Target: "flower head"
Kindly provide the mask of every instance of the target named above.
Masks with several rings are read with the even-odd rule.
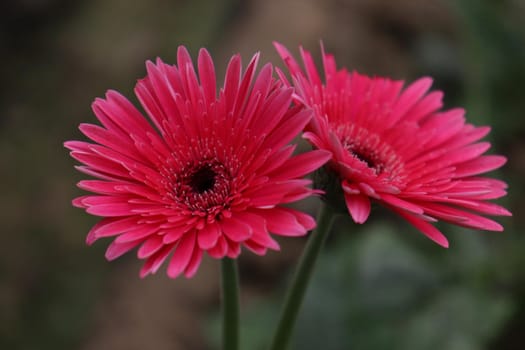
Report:
[[[335,173],[342,189],[348,212],[356,223],[365,223],[370,213],[372,200],[390,208],[438,244],[447,247],[448,242],[445,236],[430,223],[440,220],[471,228],[495,231],[501,231],[503,226],[481,215],[512,215],[506,209],[487,200],[499,198],[505,195],[506,184],[502,181],[478,175],[501,167],[506,161],[506,157],[495,155],[483,155],[490,147],[489,142],[477,142],[489,133],[489,127],[476,127],[466,123],[463,109],[441,110],[443,94],[439,91],[429,92],[432,80],[425,77],[404,88],[404,82],[381,78],[372,78],[343,69],[337,70],[333,55],[322,53],[325,79],[323,83],[313,61],[311,54],[301,48],[301,54],[305,68],[304,72],[285,46],[275,43],[276,48],[291,74],[296,91],[296,101],[314,110],[314,116],[304,135],[317,149],[332,151],[333,157],[329,165],[330,171]],[[282,80],[289,84],[282,72],[277,71]]]
[[[300,108],[290,108],[293,91],[272,78],[272,65],[265,65],[259,74],[255,74],[258,58],[255,54],[243,74],[239,55],[233,56],[227,68],[224,85],[217,94],[214,66],[208,51],[200,49],[197,66],[198,76],[186,48],[178,48],[177,65],[167,65],[159,59],[155,63],[147,62],[147,76],[136,84],[135,92],[150,121],[146,119],[125,97],[114,91],[109,91],[104,99],[96,99],[91,108],[102,125],[80,124],[80,131],[94,142],[70,141],[65,143],[73,158],[84,164],[76,169],[97,179],[79,181],[79,188],[95,193],[77,198],[72,203],[93,215],[104,218],[91,229],[87,237],[88,245],[103,237],[115,237],[106,253],[107,259],[112,260],[136,247],[138,257],[145,260],[140,276],[156,272],[164,261],[169,258],[167,273],[172,279],[181,274],[190,277],[196,272],[204,252],[215,258],[238,257],[242,246],[262,256],[269,249],[278,250],[279,246],[269,233],[287,236],[303,235],[315,226],[314,220],[304,213],[280,205],[307,197],[316,191],[307,187],[311,182],[301,177],[325,163],[331,157],[327,151],[313,151],[292,157],[295,146],[289,144],[311,119],[311,113]]]

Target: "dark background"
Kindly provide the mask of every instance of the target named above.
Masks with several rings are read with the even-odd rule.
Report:
[[[87,249],[84,238],[96,219],[70,206],[70,200],[81,193],[74,184],[81,179],[62,144],[65,140],[82,138],[76,126],[82,122],[95,122],[89,103],[110,88],[119,90],[137,103],[131,92],[137,79],[145,75],[144,60],[159,57],[174,63],[178,44],[187,45],[194,57],[199,47],[208,47],[221,74],[231,54],[241,52],[246,63],[254,52],[262,50],[262,58],[282,67],[270,42],[278,39],[296,53],[300,43],[319,57],[319,39],[336,56],[339,64],[372,75],[384,75],[411,81],[424,74],[435,77],[435,88],[444,90],[446,107],[465,106],[470,123],[492,126],[492,152],[509,156],[507,165],[493,175],[510,182],[510,195],[501,201],[515,216],[499,220],[507,229],[502,233],[477,232],[441,224],[452,245],[448,250],[438,247],[406,224],[377,207],[367,225],[357,226],[343,218],[338,222],[319,265],[298,326],[295,349],[419,349],[430,350],[522,349],[525,330],[525,257],[523,251],[525,151],[525,97],[525,2],[521,0],[248,0],[178,0],[105,0],[83,1],[53,0],[9,0],[0,2],[0,206],[2,233],[0,248],[0,349],[209,349],[218,348],[218,262],[206,259],[194,280],[169,280],[164,273],[141,280],[137,277],[140,263],[132,253],[110,264],[103,257],[106,241]],[[280,239],[284,251],[261,258],[245,252],[241,259],[243,340],[246,349],[263,349],[274,325],[288,273],[305,240]],[[313,211],[317,202],[309,201],[302,206]]]

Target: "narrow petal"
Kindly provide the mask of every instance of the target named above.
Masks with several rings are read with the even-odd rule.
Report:
[[[228,249],[228,245],[225,238],[221,235],[218,239],[217,243],[215,246],[211,248],[207,251],[210,256],[217,259],[221,259],[225,257],[227,253]]]
[[[279,179],[279,178],[286,179],[294,178],[306,175],[317,169],[326,163],[332,156],[331,152],[321,150],[317,151],[313,151],[301,154],[292,158],[287,161],[283,167],[284,169],[280,168],[278,173],[275,174],[274,178]],[[271,174],[268,176],[272,176]]]
[[[416,228],[424,234],[429,238],[444,248],[448,248],[449,244],[447,238],[435,227],[431,224],[427,222],[417,218],[407,213],[402,211],[396,210],[396,212]]]
[[[177,241],[183,237],[186,233],[193,229],[193,225],[189,224],[185,225],[167,228],[166,229],[167,232],[164,234],[163,239],[164,244],[171,244]]]
[[[128,203],[111,203],[109,204],[104,204],[91,206],[86,209],[86,212],[93,215],[105,217],[110,217],[129,216],[134,214],[133,210],[133,206]]]
[[[160,250],[164,245],[161,237],[157,235],[153,236],[152,236],[146,240],[138,250],[137,255],[139,259],[144,259],[149,257]]]
[[[157,225],[149,225],[144,224],[140,225],[136,225],[135,227],[128,228],[125,233],[123,233],[114,240],[119,243],[123,243],[137,240],[142,239],[157,233],[159,229]],[[161,241],[160,237],[159,238]]]
[[[491,231],[503,231],[503,227],[498,223],[494,221],[478,215],[456,208],[443,205],[436,203],[426,203],[425,206],[425,210],[432,215],[438,217],[442,217],[446,220],[446,215],[453,215],[462,219],[454,223],[458,225],[476,229],[481,229]]]
[[[211,223],[205,225],[198,233],[198,242],[200,249],[207,250],[215,246],[217,242],[220,235],[220,231],[218,225],[215,223]]]
[[[91,245],[100,237],[97,237],[97,231],[109,224],[114,220],[109,218],[105,218],[100,221],[94,225],[88,233],[86,237],[86,243],[87,245]]]
[[[287,119],[272,133],[271,137],[268,137],[264,145],[269,148],[277,149],[283,146],[288,143],[294,138],[299,135],[300,131],[303,130],[306,125],[310,120],[311,114],[309,111],[304,111],[296,114]]]
[[[381,194],[381,200],[391,205],[415,214],[423,214],[423,211],[424,212],[422,208],[416,204],[411,203],[400,198],[389,194]]]
[[[195,245],[196,237],[195,233],[189,233],[183,238],[181,240],[174,252],[168,266],[167,273],[170,278],[175,278],[181,274],[187,267],[190,262],[194,249],[196,249]]]
[[[241,247],[240,243],[231,241],[228,241],[228,250],[226,256],[227,256],[231,259],[235,259],[240,255],[241,251]]]
[[[316,223],[314,219],[309,215],[303,212],[296,210],[292,208],[280,208],[283,210],[295,216],[296,220],[300,223],[299,224],[303,226],[306,231],[310,231],[316,227]]]
[[[141,243],[140,241],[136,241],[124,243],[118,243],[114,241],[108,247],[106,251],[105,256],[108,261],[111,261],[121,256],[134,248]]]
[[[347,208],[352,218],[356,223],[361,224],[367,220],[371,210],[371,205],[370,200],[367,196],[360,194],[351,194],[345,192],[344,196]]]
[[[301,236],[307,233],[307,229],[299,222],[294,214],[283,208],[277,208],[265,210],[260,210],[256,212],[258,216],[259,215],[265,219],[268,229],[272,233],[281,235],[286,236]]]
[[[213,62],[211,57],[209,53],[206,49],[200,49],[198,57],[198,66],[199,76],[203,90],[204,94],[209,104],[210,102],[215,101],[216,95],[216,81],[215,70]]]
[[[499,168],[506,163],[506,157],[494,155],[487,156],[483,156],[471,161],[462,164],[458,166],[455,172],[455,177],[458,178],[480,174],[494,170]]]
[[[253,234],[253,230],[250,225],[246,224],[239,220],[234,216],[230,217],[232,218],[227,218],[219,222],[220,227],[222,232],[231,240],[235,242],[242,242],[250,238]]]
[[[266,247],[255,242],[251,240],[247,240],[249,241],[245,241],[244,244],[248,249],[257,255],[262,256],[266,254],[267,250],[267,248]]]
[[[156,273],[162,264],[173,250],[173,246],[164,246],[161,250],[156,253],[148,258],[146,262],[143,266],[140,271],[140,277],[143,278],[147,275]]]
[[[274,41],[273,44],[281,58],[288,67],[292,74],[296,75],[298,74],[302,74],[302,70],[297,62],[286,48],[284,45]]]
[[[185,270],[184,269],[184,274],[186,278],[190,278],[194,276],[195,275],[202,260],[203,255],[203,251],[199,249],[194,249],[193,254]]]

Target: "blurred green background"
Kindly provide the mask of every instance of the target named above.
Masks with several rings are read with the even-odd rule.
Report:
[[[74,184],[83,177],[73,170],[74,163],[62,146],[64,140],[82,138],[76,127],[82,122],[95,122],[89,103],[110,88],[119,90],[136,102],[131,93],[136,80],[145,75],[144,60],[159,57],[174,63],[177,45],[184,44],[195,54],[200,46],[208,47],[215,59],[218,72],[223,72],[228,57],[239,51],[245,59],[260,49],[264,59],[280,64],[270,42],[276,39],[294,50],[301,43],[317,55],[320,38],[341,64],[371,75],[386,75],[410,81],[424,74],[435,77],[435,88],[444,90],[446,107],[466,106],[470,123],[492,125],[493,152],[509,156],[509,163],[494,175],[510,182],[510,195],[500,202],[512,210],[514,217],[499,220],[507,229],[502,233],[475,232],[444,224],[440,226],[451,242],[451,249],[441,249],[401,221],[377,207],[367,225],[357,226],[344,217],[338,222],[321,259],[298,326],[294,349],[420,349],[427,350],[522,349],[525,332],[525,268],[524,239],[525,113],[525,1],[521,0],[246,0],[145,0],[129,1],[5,0],[0,3],[0,68],[3,84],[0,95],[0,207],[3,242],[0,246],[0,349],[217,349],[218,262],[206,259],[194,280],[170,280],[162,273],[141,281],[138,277],[139,261],[131,254],[110,264],[103,257],[106,242],[99,242],[89,249],[84,244],[85,234],[97,220],[70,206],[70,200],[81,193]],[[281,239],[284,251],[261,258],[246,252],[241,259],[244,348],[263,350],[273,327],[289,273],[305,241]],[[314,212],[316,201],[309,201],[302,206]]]

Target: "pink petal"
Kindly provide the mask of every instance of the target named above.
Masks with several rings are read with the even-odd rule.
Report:
[[[284,121],[267,139],[264,145],[266,147],[274,149],[278,149],[288,143],[294,138],[298,136],[299,134],[304,128],[309,121],[311,117],[311,112],[306,110],[294,115]]]
[[[303,226],[305,230],[309,231],[315,228],[316,227],[316,223],[314,219],[309,215],[303,212],[290,208],[283,207],[281,209],[295,216],[295,217],[299,223]]]
[[[273,44],[278,53],[284,62],[288,67],[291,73],[294,75],[302,74],[302,70],[297,62],[286,48],[284,45],[274,41]]]
[[[198,269],[202,260],[203,252],[202,250],[198,249],[194,249],[194,251],[189,263],[184,271],[184,274],[186,278],[190,278],[194,276]]]
[[[108,261],[111,261],[121,256],[129,251],[134,248],[141,243],[140,241],[136,241],[124,243],[118,243],[114,241],[108,247],[106,251],[105,256]]]
[[[503,231],[503,227],[498,223],[494,221],[478,215],[459,209],[436,203],[425,203],[425,210],[431,214],[437,217],[443,216],[446,221],[446,215],[454,215],[461,218],[461,221],[453,222],[458,225],[476,229],[481,229],[491,231]]]
[[[256,53],[252,58],[246,69],[244,73],[244,77],[243,77],[239,87],[234,113],[238,115],[238,114],[242,113],[243,109],[246,105],[248,94],[250,91],[250,87],[259,59],[260,54]],[[241,120],[247,125],[248,125],[247,121]],[[271,70],[271,65],[267,63],[270,67]]]
[[[330,161],[332,155],[331,152],[326,151],[322,150],[314,151],[301,154],[290,159],[285,163],[282,167],[275,171],[275,179],[289,179],[303,176],[310,173],[325,164],[329,159]]]
[[[110,204],[117,204],[128,203],[129,199],[127,196],[115,196],[95,195],[91,195],[89,196],[84,196],[82,200],[82,204],[88,207],[92,206]]]
[[[156,273],[162,264],[166,259],[171,252],[173,248],[172,246],[165,246],[162,249],[147,259],[146,263],[143,266],[140,271],[140,277],[143,278],[147,275],[151,273],[152,274]]]
[[[219,259],[224,258],[228,251],[228,245],[225,238],[221,235],[218,239],[217,244],[213,247],[207,251],[210,256],[214,258]]]
[[[248,225],[250,225],[253,231],[252,235],[245,243],[249,241],[268,248],[275,250],[279,250],[280,248],[278,243],[272,238],[268,232],[266,222],[261,216],[250,212],[240,212],[235,214],[237,218],[238,218]]]
[[[312,57],[309,51],[305,50],[301,47],[300,48],[300,53],[304,63],[307,76],[308,79],[313,85],[320,86],[322,83],[316,68]]]
[[[117,186],[117,183],[107,181],[95,180],[83,180],[77,183],[77,185],[80,188],[84,190],[100,194],[104,194],[111,195],[115,194],[119,192],[115,187]]]
[[[67,141],[63,143],[64,147],[70,150],[71,151],[76,151],[84,153],[91,153],[90,149],[91,143],[86,142],[82,141]]]
[[[361,194],[351,194],[344,192],[345,201],[349,212],[355,223],[361,224],[364,223],[367,219],[370,213],[371,209],[371,205],[369,197]]]
[[[198,66],[199,76],[202,88],[205,96],[208,103],[215,101],[216,95],[216,81],[215,70],[214,66],[213,61],[209,53],[206,49],[200,49],[198,57]]]
[[[137,252],[137,257],[140,259],[144,259],[149,257],[160,250],[164,245],[161,237],[157,235],[153,235],[155,236],[152,236],[144,242]]]
[[[133,210],[135,208],[128,203],[113,203],[111,204],[107,204],[95,205],[87,208],[86,211],[87,213],[98,216],[108,217],[129,216],[134,214]]]
[[[201,249],[207,250],[215,246],[220,235],[219,227],[216,222],[207,224],[197,233],[198,237],[198,244]]]
[[[480,174],[494,170],[499,168],[505,164],[507,159],[503,156],[491,155],[486,156],[482,156],[474,160],[458,165],[455,172],[455,177],[458,178]]]
[[[265,255],[267,251],[267,247],[259,244],[251,240],[248,240],[243,243],[245,245],[244,246],[257,255],[262,256],[264,256]]]
[[[438,244],[445,248],[449,248],[449,244],[447,239],[437,228],[432,225],[405,212],[396,209],[395,211],[406,220],[416,228],[423,233],[429,238]]]
[[[98,230],[102,227],[112,222],[112,219],[102,219],[102,220],[95,224],[88,233],[86,237],[86,244],[88,245],[92,245],[98,238],[96,235],[97,230]]]
[[[289,88],[289,89],[274,90],[266,101],[262,108],[258,117],[251,126],[252,129],[257,130],[262,134],[273,134],[272,131],[276,131],[278,130],[277,126],[287,122],[283,121],[283,117],[287,111],[289,109],[292,97],[293,89]]]
[[[122,181],[121,178],[114,176],[109,175],[99,171],[93,169],[88,166],[75,166],[74,168],[80,172],[103,180],[112,181]]]
[[[248,241],[264,247],[267,248],[278,251],[280,250],[280,246],[278,242],[273,239],[267,231],[256,231]]]
[[[301,179],[285,181],[279,183],[272,183],[266,184],[255,190],[253,192],[249,190],[245,192],[246,197],[250,199],[251,206],[260,208],[267,207],[272,207],[283,202],[283,199],[287,194],[296,190],[303,190],[305,185],[311,184],[311,180]]]
[[[227,257],[231,259],[233,259],[237,258],[240,254],[241,252],[240,243],[231,241],[228,241],[228,250],[226,254]]]
[[[234,104],[237,94],[239,88],[239,84],[241,71],[241,59],[239,55],[234,55],[231,59],[226,70],[224,81],[224,86],[225,102],[228,110],[233,109]]]
[[[194,226],[190,224],[183,226],[178,226],[166,228],[166,232],[163,237],[163,240],[164,244],[169,244],[173,243],[177,241],[188,232],[194,228]]]
[[[115,236],[121,234],[125,232],[133,229],[138,226],[137,223],[138,219],[133,216],[132,217],[120,218],[106,218],[100,221],[94,228],[94,236],[97,238]]]
[[[256,213],[265,219],[267,225],[268,231],[277,234],[285,236],[301,236],[307,233],[307,229],[298,221],[296,216],[287,210],[283,208],[276,207],[276,208],[264,210],[258,210]]]
[[[235,242],[242,242],[250,238],[253,234],[253,230],[251,226],[246,224],[238,219],[234,215],[230,218],[226,218],[220,221],[219,224],[222,232],[231,240]]]
[[[397,121],[401,117],[426,93],[432,84],[432,79],[427,77],[418,80],[407,87],[398,100],[396,104],[393,108],[393,112],[388,122],[392,123]]]
[[[123,178],[128,178],[129,176],[127,171],[123,168],[121,164],[118,164],[110,160],[93,154],[83,153],[74,151],[70,153],[73,158],[95,170],[109,175],[118,177]]]
[[[175,278],[179,276],[187,267],[189,263],[193,253],[194,249],[198,249],[195,245],[196,238],[196,234],[192,232],[183,237],[175,250],[171,259],[168,266],[167,273],[170,278]]]
[[[264,154],[259,156],[259,159],[255,159],[252,163],[248,163],[245,172],[248,173],[255,172],[259,173],[259,172],[267,174],[272,172],[276,169],[280,169],[287,160],[291,157],[293,153],[296,148],[295,145],[288,145],[276,151],[269,149],[266,151],[268,155]]]
[[[110,90],[106,94],[106,100],[102,99],[96,99],[92,106],[93,111],[101,121],[105,118],[109,119],[117,125],[128,134],[138,134],[143,135],[146,131],[153,132],[151,127],[140,113],[126,98],[116,91]]]
[[[92,140],[102,145],[112,149],[125,155],[131,158],[139,158],[137,152],[134,152],[134,148],[130,138],[124,139],[118,135],[116,135],[96,125],[88,124],[80,124],[79,128],[81,132]]]
[[[442,107],[442,101],[443,93],[439,91],[435,91],[428,94],[420,101],[414,106],[410,109],[403,119],[405,121],[416,121],[420,120],[431,113],[436,111]]]
[[[423,209],[418,205],[404,200],[398,197],[388,194],[381,194],[381,200],[391,205],[415,214],[423,214]]]
[[[156,225],[151,225],[141,224],[129,229],[124,233],[123,233],[114,240],[119,243],[123,243],[137,240],[145,238],[159,232],[159,227]]]
[[[81,208],[83,209],[89,207],[83,203],[84,199],[88,198],[90,196],[84,195],[86,196],[81,196],[73,199],[72,202],[71,202],[74,207]]]
[[[452,164],[469,161],[478,157],[487,151],[491,147],[490,143],[486,142],[479,142],[481,143],[472,144],[464,147],[458,150],[453,153],[446,156],[446,160],[448,164]]]

